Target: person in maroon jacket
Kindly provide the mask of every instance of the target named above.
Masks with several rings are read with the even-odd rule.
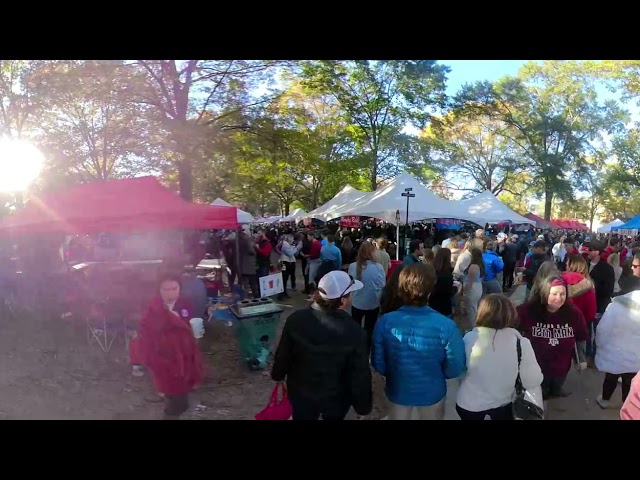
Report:
[[[557,275],[552,275],[541,281],[540,288],[533,291],[529,300],[517,308],[520,324],[519,328],[522,334],[531,341],[538,362],[544,376],[542,388],[544,398],[564,397],[570,394],[562,388],[572,363],[572,359],[576,350],[578,354],[578,368],[582,370],[587,368],[585,348],[588,336],[586,320],[581,312],[567,300],[567,284],[558,273]]]
[[[315,277],[321,262],[320,259],[320,254],[322,247],[322,245],[313,232],[307,232],[307,239],[310,243],[309,252],[306,256],[307,260],[308,273],[307,273],[309,285],[309,293],[312,293],[315,288]]]
[[[271,257],[272,245],[265,235],[263,230],[258,230],[256,234],[255,243],[257,270],[258,279],[269,275],[271,263]]]

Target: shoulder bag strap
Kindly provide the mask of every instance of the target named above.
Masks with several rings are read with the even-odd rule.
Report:
[[[520,373],[521,355],[522,357],[521,345],[520,340],[518,337],[516,346],[517,348],[518,371],[515,385],[516,393],[520,393],[523,389]]]

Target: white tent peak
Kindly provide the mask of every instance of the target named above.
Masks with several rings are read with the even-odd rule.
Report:
[[[253,217],[251,214],[240,209],[220,198],[216,198],[211,204],[213,206],[220,206],[235,207],[237,210],[237,219],[238,223],[242,224],[253,223],[254,221]]]
[[[303,219],[309,215],[302,209],[301,208],[297,208],[287,216],[279,220],[281,222],[297,222]]]
[[[347,184],[331,199],[326,203],[307,214],[308,217],[312,218],[316,218],[326,222],[327,221],[341,216],[339,212],[347,208],[355,201],[367,195],[370,195],[370,192],[362,192]]]
[[[531,224],[535,226],[536,222],[525,217],[513,211],[503,203],[489,190],[485,191],[471,198],[459,201],[459,204],[464,207],[467,215],[482,218],[484,223],[491,223],[510,222],[516,224]]]

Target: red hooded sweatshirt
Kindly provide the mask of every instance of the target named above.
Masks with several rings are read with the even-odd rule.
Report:
[[[143,363],[151,373],[157,390],[166,395],[180,395],[188,393],[198,384],[202,382],[204,377],[202,360],[200,352],[189,323],[182,318],[179,313],[168,310],[160,298],[156,298],[151,303],[139,324],[138,331],[138,341],[140,353]]]
[[[568,294],[570,302],[580,310],[584,316],[585,320],[589,322],[593,321],[597,312],[597,307],[595,290],[593,282],[582,274],[577,272],[562,272],[562,276],[568,287]]]

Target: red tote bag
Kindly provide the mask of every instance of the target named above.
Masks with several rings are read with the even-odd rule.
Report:
[[[264,409],[255,416],[255,420],[288,420],[292,414],[292,408],[287,396],[286,386],[282,383],[278,383],[274,388],[271,395],[269,403]],[[278,397],[278,393],[281,387],[282,391],[282,395],[279,401]]]

